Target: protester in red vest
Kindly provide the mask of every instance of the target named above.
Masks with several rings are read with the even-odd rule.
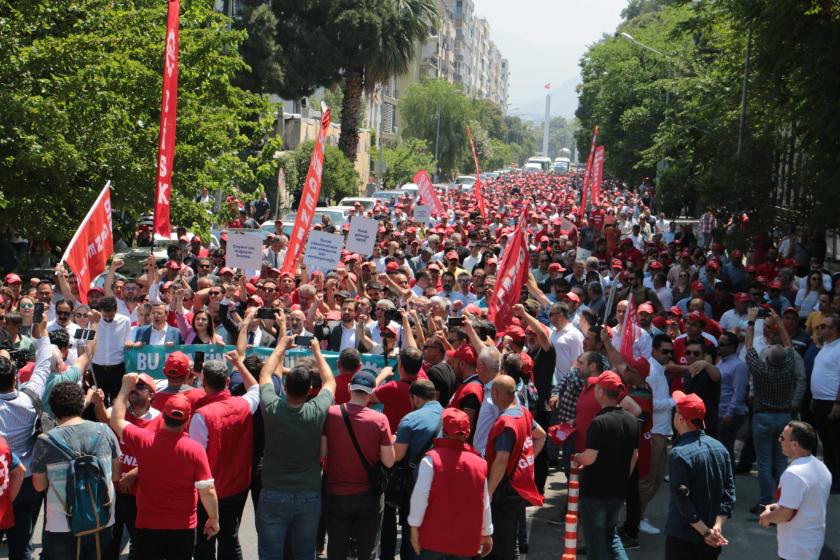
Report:
[[[528,410],[516,403],[516,382],[508,375],[501,374],[495,377],[491,390],[493,401],[501,412],[490,430],[485,453],[489,467],[488,491],[492,497],[491,507],[495,541],[494,559],[509,560],[518,557],[518,540],[517,531],[518,521],[526,505],[541,506],[544,500],[537,490],[534,477],[534,458],[544,447],[546,435],[544,430],[536,423]]]
[[[190,360],[188,356],[182,352],[177,351],[168,355],[165,362],[163,370],[168,382],[166,387],[155,393],[152,403],[152,407],[158,410],[162,411],[168,399],[176,394],[184,394],[188,399],[192,406],[191,414],[196,408],[199,401],[206,396],[205,391],[188,384],[187,381],[190,375]]]
[[[129,393],[135,388],[140,375],[130,372],[123,377],[121,389],[112,406],[111,426],[118,437],[133,449],[141,469],[137,498],[136,553],[138,558],[165,558],[169,560],[188,560],[192,558],[196,535],[197,518],[196,507],[199,496],[209,518],[202,529],[202,538],[211,538],[219,532],[218,503],[206,452],[200,445],[186,436],[185,429],[191,416],[192,404],[185,394],[170,395],[162,411],[163,421],[157,432],[135,426],[125,419]]]
[[[0,537],[5,529],[9,529],[14,526],[14,515],[12,504],[22,485],[26,470],[16,454],[12,453],[5,438],[0,435]]]
[[[131,545],[133,548],[135,540],[137,508],[136,499],[139,466],[132,449],[124,442],[120,442],[120,479],[115,485],[116,496],[115,515],[112,538],[102,557],[107,560],[119,559],[122,546],[123,527],[127,528]],[[160,421],[160,412],[150,406],[155,392],[155,383],[153,378],[147,374],[143,373],[138,375],[138,381],[128,395],[128,406],[125,417],[126,421],[140,428],[157,431]],[[104,393],[100,388],[94,395],[93,399],[97,421],[110,423],[110,409],[106,411]]]
[[[424,559],[433,560],[445,558],[485,556],[491,552],[493,545],[493,529],[487,479],[487,464],[466,441],[470,433],[470,420],[464,411],[453,408],[446,408],[441,415],[443,438],[435,440],[433,449],[428,452],[419,464],[417,479],[412,493],[408,522],[411,529],[411,544],[414,551]]]
[[[251,483],[251,462],[253,450],[253,425],[252,416],[259,407],[259,387],[256,380],[241,360],[245,357],[232,350],[225,356],[240,371],[246,391],[245,396],[232,396],[228,387],[230,380],[226,363],[219,360],[209,360],[205,362],[202,371],[202,384],[207,395],[193,415],[189,428],[189,437],[205,448],[218,498],[219,534],[208,539],[198,538],[195,559],[207,560],[217,558],[216,544],[218,539],[218,557],[228,559],[242,559],[242,553],[238,536],[239,525]],[[198,508],[198,523],[201,527],[207,520],[207,511],[202,507]]]

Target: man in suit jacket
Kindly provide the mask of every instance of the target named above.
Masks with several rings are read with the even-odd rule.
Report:
[[[341,320],[337,321],[323,322],[319,324],[315,324],[314,334],[317,339],[327,341],[327,350],[332,351],[339,352],[347,348],[354,348],[361,351],[360,342],[356,335],[357,331],[356,318],[356,302],[353,300],[345,300],[342,305],[341,310]]]
[[[182,339],[178,328],[172,326],[167,323],[167,305],[163,303],[156,303],[152,305],[151,314],[152,324],[139,327],[135,332],[134,337],[135,346],[150,345],[176,345],[182,343]]]
[[[248,320],[246,310],[251,307],[264,307],[263,299],[257,295],[250,295],[243,306],[240,302],[234,310],[238,311],[243,319],[238,325],[232,320],[230,314],[230,301],[224,298],[219,305],[219,317],[222,325],[227,332],[229,337],[229,343],[236,343],[241,328],[248,329],[247,342],[248,346],[274,347],[276,343],[275,337],[268,332],[262,329],[260,325],[261,321],[254,318]]]

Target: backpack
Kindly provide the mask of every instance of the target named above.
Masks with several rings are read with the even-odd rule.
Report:
[[[56,420],[48,413],[44,411],[42,399],[33,391],[27,387],[25,387],[20,389],[20,391],[30,397],[36,412],[35,431],[35,437],[38,437],[40,434],[48,432],[57,425]]]
[[[92,534],[96,535],[97,557],[101,556],[99,537],[98,533],[109,526],[112,503],[110,490],[111,482],[107,472],[105,462],[95,454],[75,451],[53,430],[46,434],[45,439],[70,461],[67,468],[65,490],[66,502],[62,500],[59,493],[55,492],[64,508],[71,533],[77,537],[77,551],[80,538]],[[100,424],[88,448],[95,453],[102,435],[103,428]]]

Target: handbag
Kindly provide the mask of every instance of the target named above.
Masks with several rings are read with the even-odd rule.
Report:
[[[392,470],[388,485],[385,494],[385,503],[391,507],[402,508],[407,506],[416,481],[415,476],[417,466],[428,450],[432,447],[435,438],[434,434],[416,456],[410,462],[404,459],[397,464]]]
[[[375,494],[380,494],[384,493],[388,485],[388,481],[390,477],[390,472],[380,461],[373,465],[368,462],[363,453],[356,438],[345,404],[340,405],[341,413],[351,439],[351,441],[364,468],[367,473],[370,485],[370,491]]]

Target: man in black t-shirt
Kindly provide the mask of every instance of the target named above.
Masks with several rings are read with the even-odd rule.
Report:
[[[638,455],[639,427],[636,419],[617,404],[626,392],[621,376],[611,371],[605,371],[594,379],[590,379],[590,384],[595,384],[595,399],[602,408],[589,426],[586,436],[586,450],[573,456],[573,460],[582,466],[581,484],[580,519],[590,558],[626,558],[621,540],[616,531],[620,511],[625,501],[628,478],[633,471]]]
[[[683,389],[686,394],[697,394],[704,402],[706,409],[705,426],[707,435],[718,438],[718,413],[720,397],[720,371],[715,365],[714,348],[706,346],[702,339],[691,339],[686,342],[685,349],[685,357],[689,367],[683,377]]]

